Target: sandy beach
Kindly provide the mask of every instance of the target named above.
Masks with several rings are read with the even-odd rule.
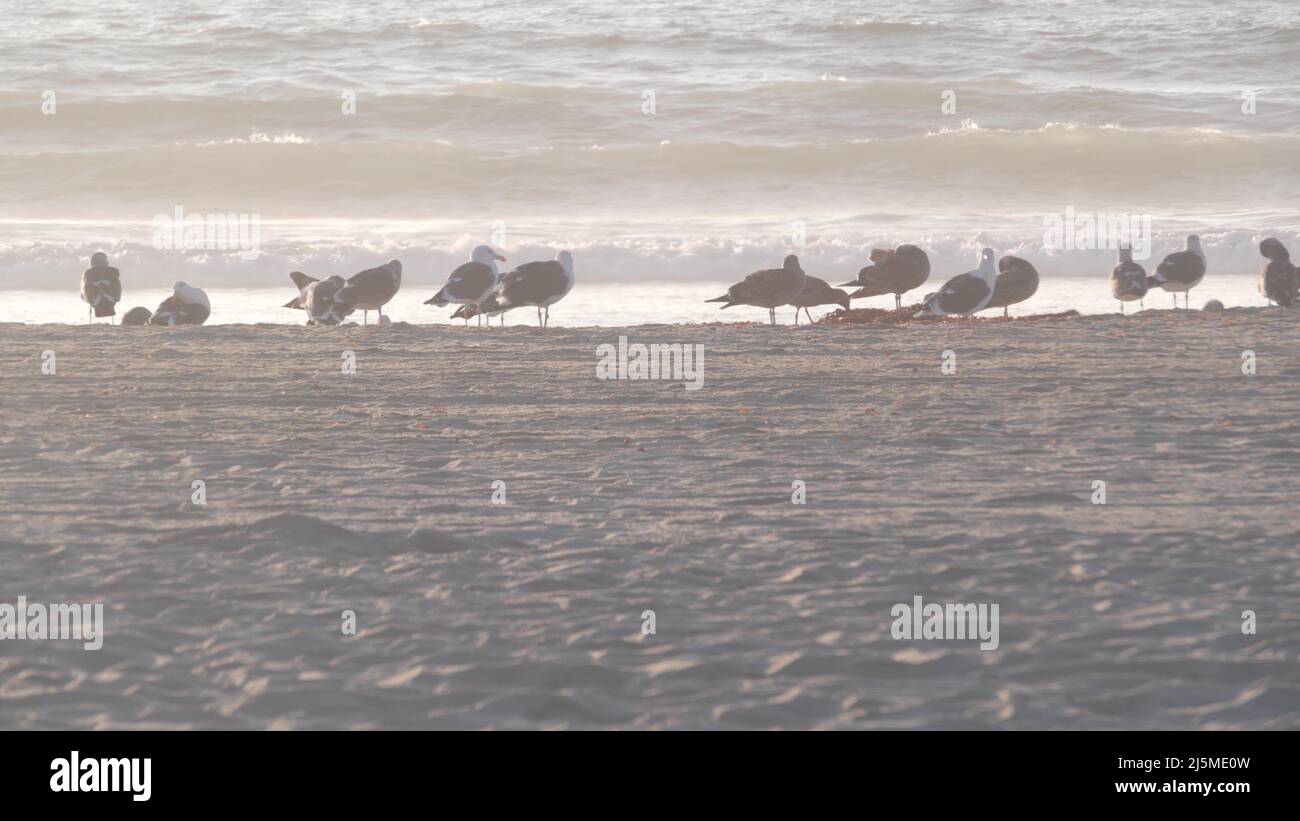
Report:
[[[1215,313],[1155,311],[1132,317],[765,328],[757,325],[525,328],[219,326],[191,329],[0,325],[0,544],[5,600],[104,602],[105,639],[97,652],[58,641],[5,641],[0,656],[0,728],[1294,728],[1300,726],[1300,528],[1295,517],[1300,457],[1300,323],[1270,308]],[[914,599],[1000,604],[1001,645],[891,639],[891,607]],[[703,344],[704,384],[596,379],[597,346],[629,342]],[[1242,610],[1257,613],[1258,634],[1243,635]],[[343,610],[356,612],[357,635],[340,630]],[[1256,351],[1258,373],[1241,373],[1245,349]],[[206,483],[206,506],[192,503],[194,480]],[[957,373],[941,373],[943,351],[955,353]],[[43,351],[55,352],[56,374],[42,374]],[[343,351],[355,352],[356,374],[342,373]],[[1106,505],[1092,504],[1096,480],[1106,482]],[[656,633],[642,634],[645,610],[655,611]],[[794,482],[806,486],[806,505],[791,502]]]

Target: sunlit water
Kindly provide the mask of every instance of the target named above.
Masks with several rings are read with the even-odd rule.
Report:
[[[272,286],[294,270],[350,273],[399,257],[410,277],[442,278],[480,242],[492,242],[517,262],[573,250],[583,290],[597,282],[730,281],[797,251],[807,270],[856,271],[874,247],[919,242],[941,272],[968,270],[982,245],[1025,257],[1047,272],[1089,276],[1114,266],[1114,250],[1048,252],[1043,218],[1065,210],[1149,215],[1158,259],[1198,231],[1216,271],[1258,271],[1258,239],[1274,233],[1300,252],[1300,221],[1295,206],[1300,155],[1300,7],[1291,2],[1137,4],[1112,15],[1093,2],[1038,3],[1033,0],[943,0],[865,8],[860,3],[741,0],[721,5],[689,2],[537,4],[528,0],[454,0],[447,3],[241,0],[205,5],[170,0],[67,3],[9,2],[0,39],[0,288],[73,288],[92,251],[105,250],[139,288],[186,280],[209,289]],[[156,247],[151,221],[178,208],[191,215],[258,215],[260,257],[246,261],[226,248],[178,250]]]

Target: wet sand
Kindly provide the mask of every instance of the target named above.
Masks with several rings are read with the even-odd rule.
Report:
[[[1135,317],[785,327],[698,325],[595,329],[227,326],[187,329],[0,325],[0,601],[104,601],[107,637],[97,652],[63,641],[0,643],[0,728],[1300,728],[1300,313],[1240,308],[1217,314],[1150,311]],[[890,608],[913,601],[1000,604],[1000,647],[986,652],[970,641],[894,641]],[[634,341],[704,345],[703,389],[666,381],[598,381],[596,347]],[[342,635],[341,611],[356,611],[358,635]],[[1256,351],[1258,374],[1242,375],[1242,350]],[[191,504],[193,480],[206,482],[207,506]],[[1257,613],[1258,634],[1242,635],[1244,609]],[[44,350],[55,351],[57,374],[40,374]],[[642,611],[655,611],[656,635],[642,635]],[[1107,504],[1091,504],[1095,480],[1106,481]],[[356,352],[356,374],[341,373],[343,350]],[[943,351],[956,353],[957,374],[941,373]],[[806,505],[791,503],[794,481],[806,483]],[[495,481],[504,482],[505,504],[492,504]]]

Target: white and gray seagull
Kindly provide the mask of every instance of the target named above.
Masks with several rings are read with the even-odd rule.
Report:
[[[914,317],[957,315],[969,315],[986,307],[993,295],[996,285],[995,252],[990,248],[984,248],[981,253],[981,261],[977,268],[949,279],[939,291],[929,296]]]
[[[495,252],[490,246],[480,245],[473,250],[470,261],[459,266],[453,271],[440,291],[422,304],[442,307],[449,304],[472,305],[476,308],[474,315],[479,317],[479,324],[482,325],[482,313],[476,309],[497,289],[502,277],[496,261],[506,261],[506,257]]]

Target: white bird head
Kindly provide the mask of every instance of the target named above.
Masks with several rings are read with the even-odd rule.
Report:
[[[980,275],[985,278],[992,276],[996,273],[995,259],[996,255],[992,248],[987,248],[982,249],[980,263],[977,270]]]
[[[1198,235],[1192,234],[1187,237],[1186,242],[1186,249],[1199,252],[1201,249],[1200,240]]]
[[[109,266],[109,261],[108,256],[103,252],[95,252],[91,258],[91,266]]]
[[[179,281],[174,284],[173,289],[174,296],[184,303],[192,305],[202,305],[210,308],[210,304],[205,292],[198,288],[187,284],[183,281]]]
[[[506,261],[506,257],[495,252],[490,246],[484,245],[480,245],[473,249],[471,256],[471,261],[487,265],[491,267],[495,268],[494,261]]]
[[[571,253],[567,250],[562,250],[557,254],[556,259],[561,265],[569,277],[574,277],[574,262]]]
[[[385,266],[394,276],[400,284],[402,273],[402,266],[399,260],[394,259],[387,262]]]

